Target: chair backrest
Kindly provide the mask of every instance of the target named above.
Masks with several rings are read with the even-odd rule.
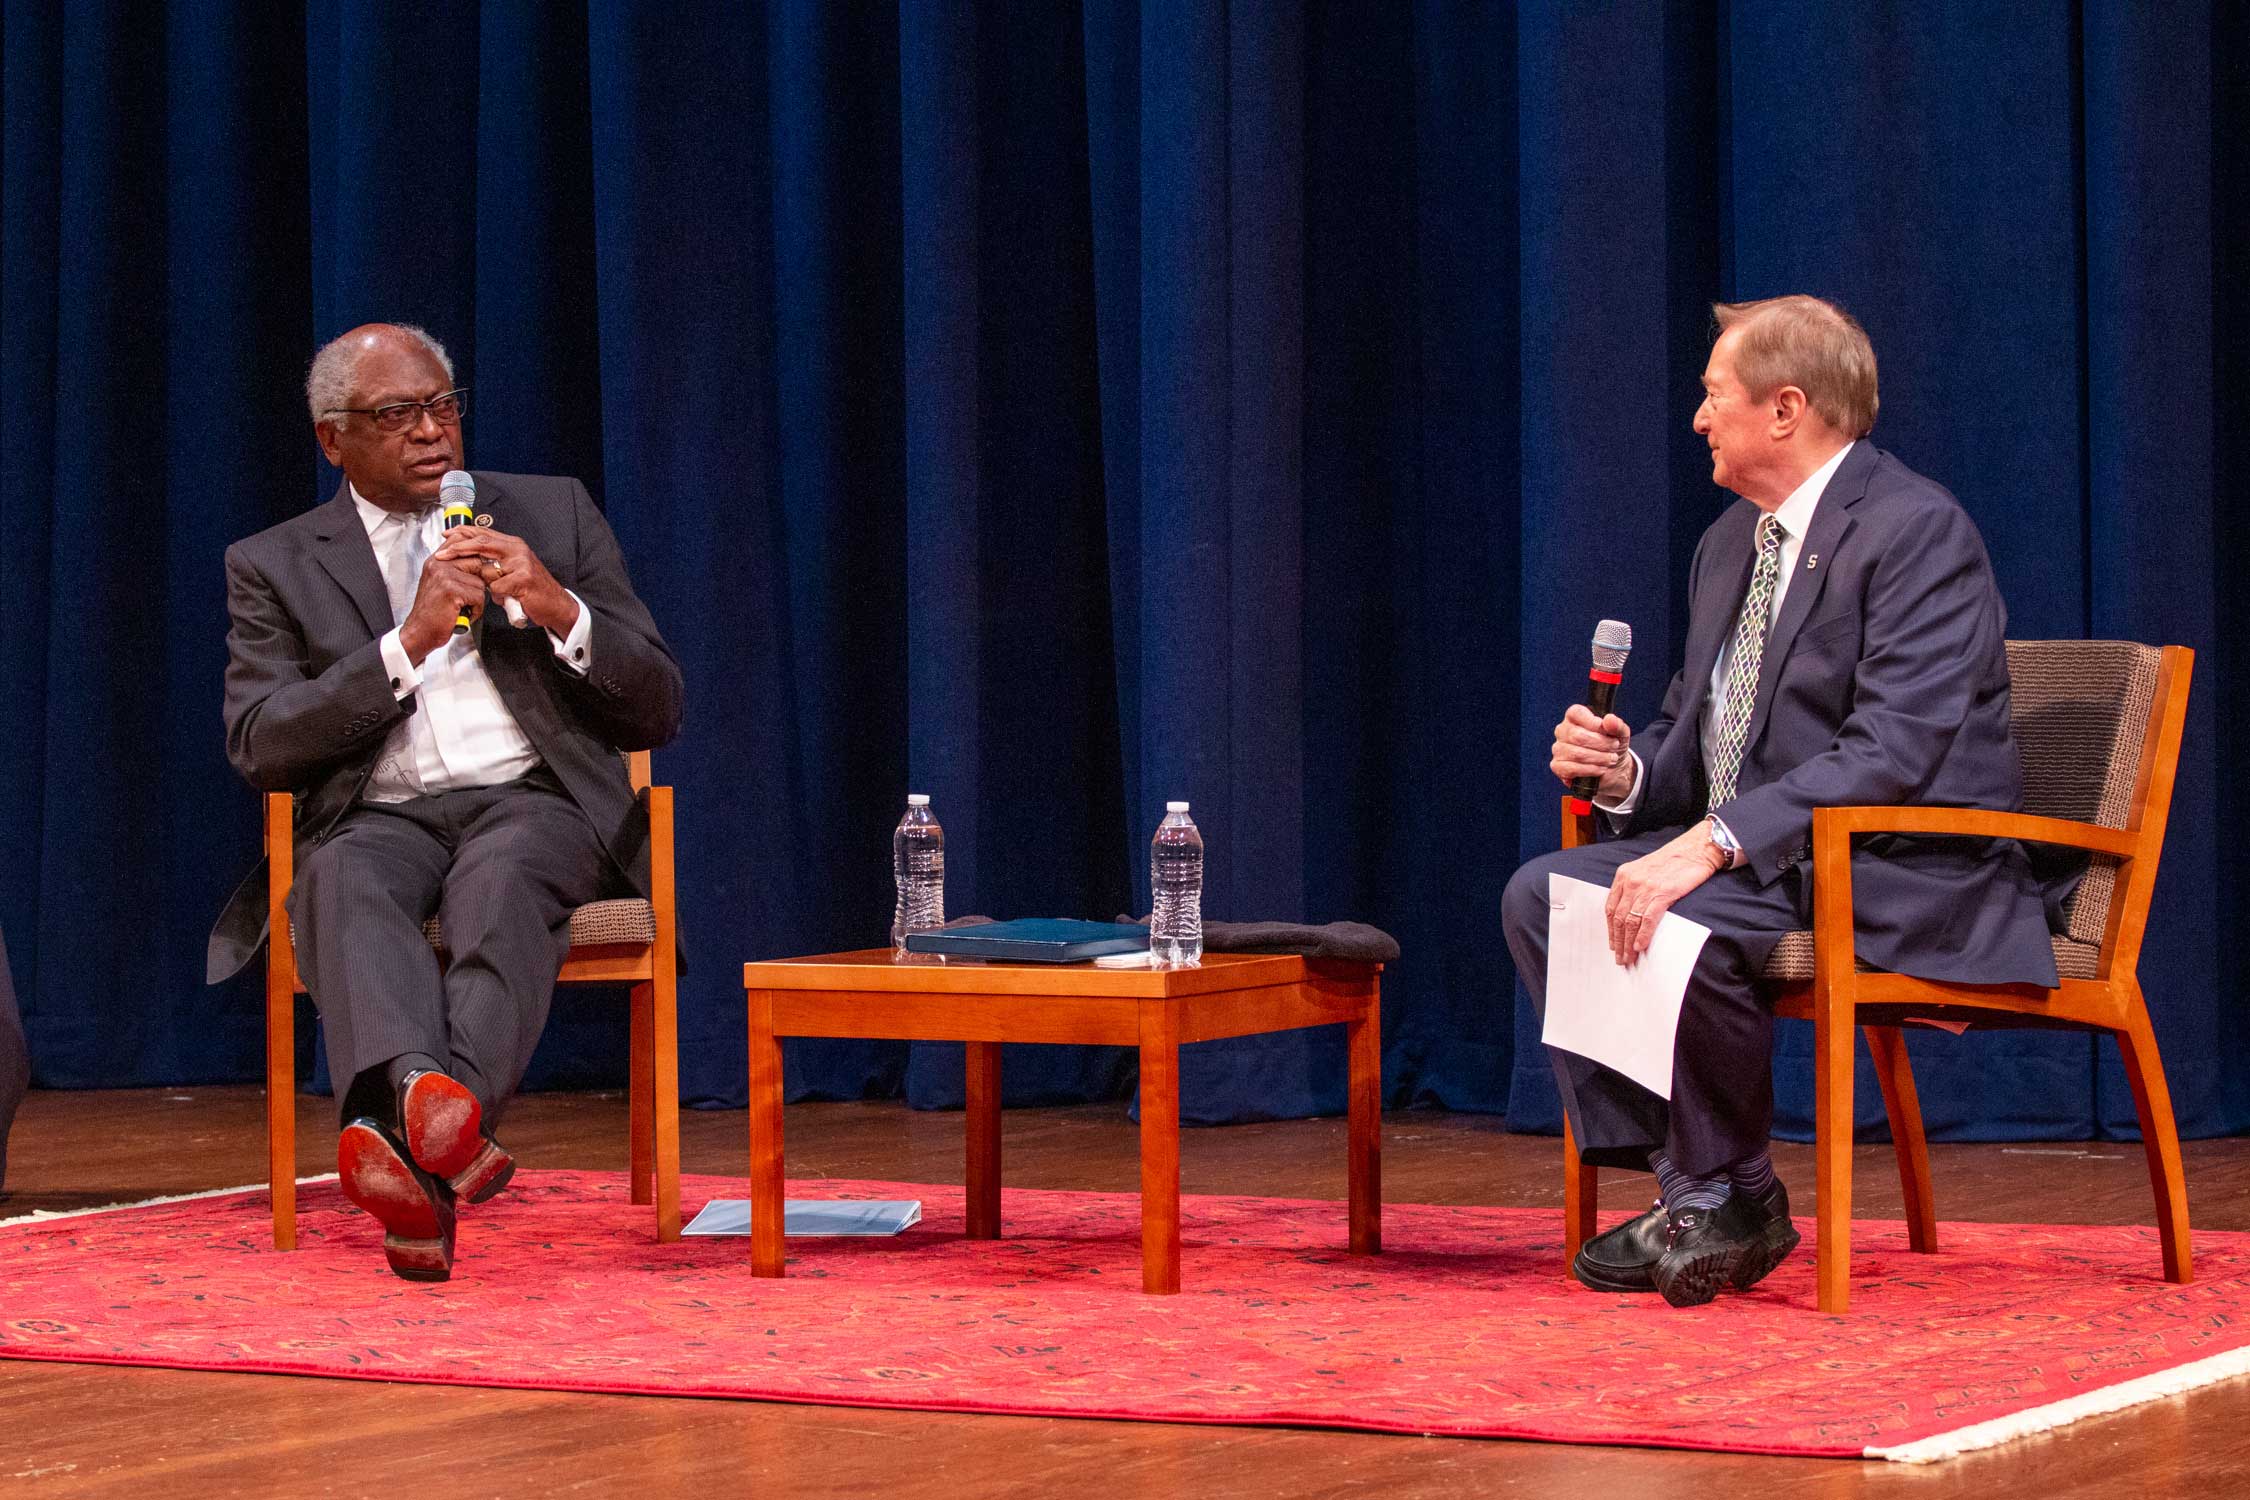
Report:
[[[2023,763],[2025,812],[2123,830],[2129,827],[2156,695],[2162,654],[2159,648],[2124,641],[2007,641],[2011,683],[2012,727]],[[2091,945],[2104,941],[2120,863],[2108,855],[2094,855],[2074,897],[2069,914],[2068,937]]]

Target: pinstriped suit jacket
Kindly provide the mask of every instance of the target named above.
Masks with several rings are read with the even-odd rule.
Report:
[[[224,711],[228,758],[255,788],[295,793],[299,848],[318,841],[357,798],[391,729],[418,705],[396,699],[377,643],[394,625],[382,574],[347,487],[328,502],[227,549],[226,572],[230,621]],[[623,883],[647,894],[646,820],[616,752],[658,747],[675,736],[682,718],[683,684],[678,664],[633,588],[614,536],[580,482],[569,478],[476,472],[478,505],[497,529],[523,538],[559,582],[577,594],[591,614],[591,671],[582,679],[557,664],[545,631],[513,629],[491,609],[476,624],[479,652],[500,696],[538,753],[599,832]],[[206,978],[221,983],[252,961],[265,938],[266,880],[262,861],[231,897],[210,938]]]

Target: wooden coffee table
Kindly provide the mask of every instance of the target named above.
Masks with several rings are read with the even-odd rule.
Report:
[[[1379,965],[1323,962],[1296,955],[1206,954],[1200,967],[1160,971],[952,960],[943,964],[895,961],[889,948],[746,964],[753,1274],[772,1278],[785,1274],[782,1036],[953,1041],[966,1043],[966,1219],[969,1238],[998,1238],[1001,1229],[1000,1046],[1006,1042],[1136,1045],[1140,1058],[1143,1291],[1177,1293],[1180,1282],[1179,1145],[1179,1047],[1184,1043],[1338,1023],[1347,1027],[1349,1066],[1349,1247],[1354,1254],[1380,1250],[1380,1102]]]

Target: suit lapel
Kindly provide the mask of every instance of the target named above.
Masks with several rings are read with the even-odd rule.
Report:
[[[340,487],[337,495],[317,512],[315,557],[353,602],[373,637],[380,637],[394,626],[388,593],[370,541],[347,486]]]
[[[1781,669],[1800,629],[1817,602],[1834,568],[1835,555],[1854,522],[1849,509],[1864,496],[1877,451],[1863,440],[1836,470],[1823,494],[1799,552],[1783,604],[1761,656],[1758,691],[1744,744],[1745,756],[1758,744],[1775,696]]]
[[[1724,583],[1712,597],[1717,602],[1692,612],[1684,662],[1691,698],[1678,723],[1695,727],[1699,741],[1701,717],[1709,697],[1709,681],[1724,643],[1733,632],[1749,585],[1754,559],[1752,540],[1758,511],[1745,502],[1732,507],[1714,527],[1712,561],[1707,565],[1715,584]]]

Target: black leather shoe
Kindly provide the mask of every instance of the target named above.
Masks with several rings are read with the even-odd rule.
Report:
[[[486,1142],[482,1129],[481,1107],[474,1093],[451,1076],[432,1070],[417,1070],[406,1075],[398,1086],[398,1114],[401,1138],[415,1163],[436,1177],[451,1179],[468,1168]]]
[[[338,1173],[346,1197],[383,1224],[385,1255],[392,1271],[403,1279],[435,1282],[449,1279],[456,1244],[456,1220],[452,1188],[417,1165],[392,1133],[373,1119],[361,1116],[344,1127],[339,1140]]]
[[[447,1180],[459,1199],[471,1204],[484,1204],[507,1186],[516,1169],[516,1162],[511,1153],[490,1136],[482,1136],[479,1153],[461,1170]]]
[[[1571,1265],[1574,1278],[1591,1289],[1609,1292],[1646,1292],[1654,1289],[1653,1269],[1667,1247],[1669,1218],[1660,1202],[1636,1218],[1586,1241]]]
[[[1745,1256],[1730,1279],[1734,1290],[1747,1291],[1780,1264],[1801,1243],[1801,1235],[1794,1227],[1790,1212],[1786,1187],[1776,1181],[1775,1201],[1770,1206],[1753,1199],[1749,1203],[1764,1217],[1764,1225],[1757,1242]]]
[[[1747,1285],[1737,1279],[1751,1256],[1765,1257],[1765,1236],[1770,1215],[1746,1194],[1732,1193],[1716,1208],[1674,1210],[1669,1213],[1666,1249],[1652,1270],[1655,1289],[1675,1308],[1711,1302],[1722,1285]]]

